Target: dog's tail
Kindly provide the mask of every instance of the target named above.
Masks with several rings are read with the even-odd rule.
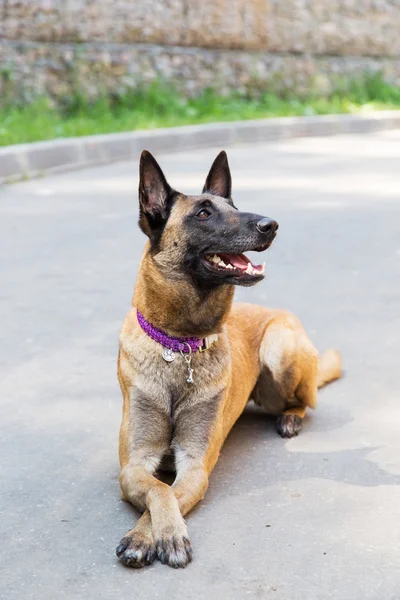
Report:
[[[342,374],[342,359],[340,354],[337,350],[329,349],[322,354],[319,359],[319,364],[318,377],[317,382],[318,388],[322,387],[328,383],[340,378]]]

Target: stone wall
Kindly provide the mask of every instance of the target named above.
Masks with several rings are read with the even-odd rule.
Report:
[[[327,91],[337,84],[337,80],[370,71],[382,71],[387,79],[400,83],[400,0],[0,0],[0,93],[3,103],[15,99],[26,101],[37,95],[45,93],[58,98],[78,88],[93,97],[106,91],[118,91],[163,77],[190,93],[196,93],[207,87],[213,87],[224,93],[230,90],[265,86],[273,90],[294,89],[299,93],[315,90]]]

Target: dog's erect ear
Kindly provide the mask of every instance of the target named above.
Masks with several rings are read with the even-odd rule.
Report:
[[[145,213],[154,216],[166,217],[167,205],[167,201],[170,194],[171,190],[160,167],[155,159],[149,151],[145,150],[141,153],[140,164],[139,199],[141,210]]]
[[[141,155],[140,162],[139,201],[140,208],[139,215],[139,224],[144,233],[152,239],[159,236],[165,223],[169,216],[173,201],[174,192],[169,185],[160,167],[155,159],[150,152],[144,150]]]
[[[231,176],[226,151],[221,151],[213,162],[205,183],[202,193],[207,193],[205,192],[231,200]]]

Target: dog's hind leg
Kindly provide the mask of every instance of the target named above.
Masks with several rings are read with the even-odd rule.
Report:
[[[316,351],[309,354],[300,372],[301,379],[294,392],[294,399],[284,411],[277,419],[276,426],[277,430],[281,437],[288,438],[295,436],[300,432],[307,407],[315,408],[317,401],[317,389],[318,361]]]
[[[316,351],[312,347],[309,341],[305,348],[308,352],[307,359],[303,359],[301,371],[301,380],[295,391],[295,397],[299,404],[289,407],[278,417],[276,425],[278,433],[283,437],[292,437],[296,435],[300,432],[307,407],[315,408],[317,401],[317,389],[341,376],[341,356],[336,350],[327,350],[318,361]]]
[[[280,435],[285,438],[290,438],[296,435],[300,432],[302,426],[302,422],[306,412],[306,406],[296,407],[287,409],[277,418],[276,425],[277,430]]]
[[[252,395],[255,402],[263,407],[270,414],[277,416],[277,431],[283,437],[293,437],[299,433],[307,407],[315,408],[317,398],[318,354],[303,329],[299,321],[292,315],[284,311],[278,311],[268,324],[260,348],[260,357],[261,367],[260,376]]]

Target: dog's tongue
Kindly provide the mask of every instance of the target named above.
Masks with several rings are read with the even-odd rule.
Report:
[[[225,264],[230,264],[235,267],[242,270],[246,270],[247,266],[250,261],[243,255],[237,254],[222,254],[220,255]]]
[[[246,270],[249,263],[256,269],[262,269],[261,265],[254,265],[245,255],[241,254],[219,254],[225,264],[230,264],[234,267],[242,270]]]

